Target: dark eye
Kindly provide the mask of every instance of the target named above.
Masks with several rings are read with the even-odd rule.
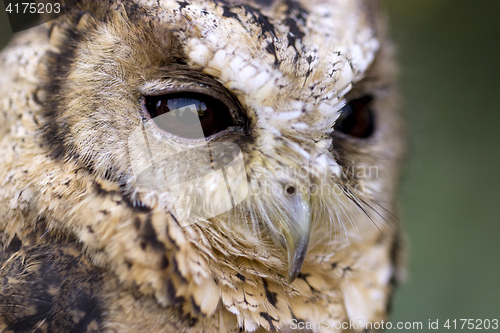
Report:
[[[374,127],[374,115],[371,109],[372,96],[364,96],[348,103],[341,111],[342,112],[340,116],[337,120],[333,130],[339,131],[348,135],[359,138],[367,138],[373,133]]]
[[[145,97],[145,109],[158,127],[167,132],[171,133],[180,137],[194,139],[205,138],[222,131],[233,125],[232,117],[227,106],[213,97],[198,93],[175,93],[159,96],[149,96]]]

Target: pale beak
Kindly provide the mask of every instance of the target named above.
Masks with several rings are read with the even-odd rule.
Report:
[[[311,220],[310,201],[308,193],[302,193],[293,187],[293,193],[289,190],[286,194],[289,203],[285,209],[286,219],[288,223],[284,223],[281,228],[287,249],[288,257],[288,274],[287,279],[289,283],[292,283],[297,277],[300,272],[306,256],[311,230]]]

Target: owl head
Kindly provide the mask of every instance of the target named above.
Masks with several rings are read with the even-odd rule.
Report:
[[[136,288],[142,295],[154,297],[160,306],[178,306],[185,315],[208,317],[220,312],[235,317],[239,327],[279,329],[293,318],[324,316],[340,320],[353,312],[345,300],[357,300],[355,294],[343,291],[342,277],[354,270],[353,279],[361,278],[373,261],[389,271],[390,245],[396,232],[395,202],[403,144],[403,128],[397,105],[392,52],[378,6],[374,1],[360,0],[301,1],[143,0],[98,1],[83,0],[67,13],[47,23],[48,36],[40,66],[36,136],[40,151],[35,171],[30,171],[37,216],[43,215],[51,235],[72,235],[96,264],[109,268],[124,285]],[[366,306],[366,313],[382,313],[381,306]],[[377,277],[385,287],[389,277]],[[338,263],[351,262],[348,269]]]

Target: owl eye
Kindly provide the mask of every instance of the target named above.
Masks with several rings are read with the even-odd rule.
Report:
[[[368,138],[373,133],[374,127],[374,115],[371,109],[371,102],[373,98],[370,96],[364,96],[350,102],[341,110],[341,114],[334,127],[334,131],[339,131],[353,137],[362,138]]]
[[[149,96],[145,97],[144,104],[146,111],[158,127],[165,131],[180,137],[192,139],[206,138],[212,135],[222,131],[233,125],[233,121],[228,108],[224,103],[210,96],[199,93],[174,93],[158,96]]]

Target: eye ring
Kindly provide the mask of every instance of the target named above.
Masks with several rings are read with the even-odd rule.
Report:
[[[371,95],[366,95],[348,102],[342,109],[341,113],[334,126],[334,131],[340,132],[355,138],[366,139],[372,136],[375,130],[375,116],[371,106],[373,99]]]

